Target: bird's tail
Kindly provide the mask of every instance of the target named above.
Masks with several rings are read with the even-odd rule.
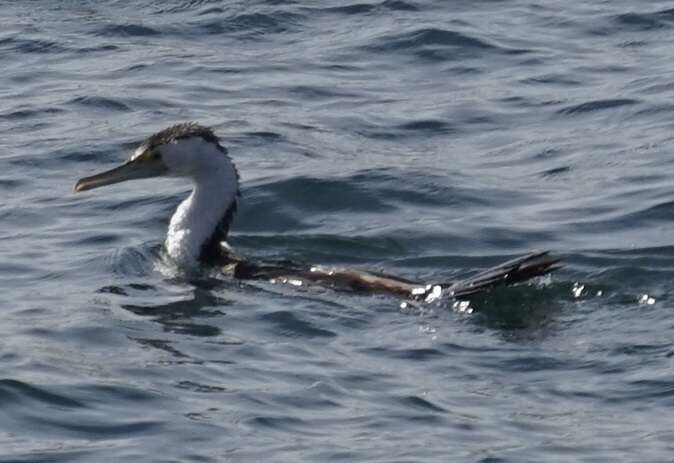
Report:
[[[457,299],[466,298],[498,286],[510,285],[525,281],[535,277],[544,275],[561,268],[560,259],[552,256],[547,251],[534,253],[514,259],[465,279],[454,282],[447,287],[450,294]]]

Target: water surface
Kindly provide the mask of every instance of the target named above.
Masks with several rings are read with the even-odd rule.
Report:
[[[674,11],[670,2],[411,1],[80,2],[3,2],[0,18],[0,188],[3,199],[0,209],[0,462],[125,461],[169,462],[273,461],[464,462],[670,461],[674,452],[673,293],[674,289],[673,79]],[[190,187],[178,179],[130,183],[79,195],[71,193],[76,178],[119,164],[148,134],[185,119],[212,125],[228,148],[242,176],[242,203],[232,231],[232,244],[247,254],[384,270],[424,281],[446,281],[534,249],[553,249],[565,257],[566,269],[534,285],[492,293],[462,312],[449,301],[400,307],[404,301],[258,283],[240,285],[214,273],[186,274],[160,259],[160,248],[170,214]]]

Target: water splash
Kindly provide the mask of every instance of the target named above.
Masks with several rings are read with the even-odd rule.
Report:
[[[644,294],[639,297],[638,302],[641,305],[654,305],[656,301],[657,300],[653,297],[648,295],[648,294]]]

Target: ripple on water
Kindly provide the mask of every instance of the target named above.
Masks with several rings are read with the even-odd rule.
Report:
[[[0,119],[31,119],[38,118],[45,115],[50,115],[63,113],[65,110],[59,107],[45,107],[47,108],[31,109],[19,109],[6,113],[0,114]]]
[[[119,98],[112,98],[97,96],[80,96],[68,101],[67,104],[105,111],[112,111],[127,112],[131,110],[131,108],[122,102],[121,102]]]
[[[204,14],[199,21],[191,24],[189,31],[194,34],[222,35],[227,34],[236,34],[237,37],[250,38],[259,37],[268,34],[280,34],[300,31],[304,17],[302,14],[283,11],[276,11],[272,13],[262,13],[260,12],[239,14],[222,18],[220,14],[215,13]]]
[[[12,178],[0,178],[0,189],[3,190],[10,191],[21,187],[27,183],[24,179]]]
[[[341,6],[320,8],[320,11],[324,11],[330,13],[334,13],[346,15],[359,15],[375,13],[380,14],[384,14],[388,11],[399,11],[412,12],[419,11],[419,9],[414,3],[398,0],[386,0],[379,3],[357,3]]]
[[[0,403],[4,403],[4,408],[11,405],[16,406],[23,401],[28,400],[63,408],[81,408],[85,406],[81,401],[62,395],[48,391],[39,387],[33,386],[21,381],[10,379],[0,379]]]
[[[301,315],[286,311],[276,311],[265,314],[260,317],[264,322],[270,322],[273,326],[273,331],[277,334],[287,337],[310,338],[320,337],[321,338],[331,338],[336,336],[335,332],[315,326],[315,324],[303,319]]]
[[[0,383],[0,402],[6,415],[15,418],[12,427],[4,427],[5,432],[15,432],[23,426],[31,430],[32,438],[37,439],[49,436],[60,437],[62,446],[66,448],[74,446],[86,451],[89,445],[76,445],[84,440],[93,440],[91,447],[96,448],[101,441],[113,442],[121,438],[133,439],[158,433],[163,427],[161,421],[147,416],[141,417],[132,412],[133,407],[144,406],[155,400],[156,396],[144,392],[134,391],[127,387],[97,386],[57,386],[49,385],[39,386],[16,380],[2,379]],[[126,411],[113,417],[110,412],[116,407],[120,411]]]
[[[636,105],[640,103],[639,100],[623,98],[621,99],[611,99],[590,101],[575,105],[565,107],[559,110],[557,114],[566,115],[575,115],[599,111],[610,110],[623,107]]]
[[[157,36],[161,34],[160,31],[146,25],[123,23],[125,24],[108,24],[95,30],[93,34],[111,38],[120,37],[144,37]]]
[[[25,38],[7,37],[0,40],[0,49],[7,49],[17,53],[40,54],[59,54],[67,52],[69,49],[64,45],[58,42],[52,40],[33,38]]]
[[[582,80],[574,77],[570,74],[558,73],[550,73],[546,74],[540,75],[533,77],[524,78],[521,82],[528,84],[549,86],[552,85],[558,85],[564,87],[577,87],[583,84]]]
[[[489,54],[518,55],[529,53],[530,50],[519,48],[511,48],[497,44],[489,40],[478,38],[466,33],[448,29],[432,28],[419,28],[408,32],[385,35],[377,38],[374,44],[369,44],[362,47],[365,51],[377,53],[398,54],[411,55],[426,61],[437,62],[446,62],[470,59],[477,59]]]
[[[638,13],[632,12],[618,15],[612,18],[613,22],[616,26],[615,33],[624,29],[632,31],[649,31],[657,29],[671,28],[674,24],[674,9],[668,9],[647,13]]]
[[[427,361],[439,358],[444,358],[445,354],[441,350],[430,348],[424,348],[406,349],[386,347],[374,347],[372,348],[368,348],[365,352],[378,356],[382,356],[394,359],[398,359],[420,361]]]

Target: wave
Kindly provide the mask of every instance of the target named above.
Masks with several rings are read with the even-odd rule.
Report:
[[[608,99],[591,101],[575,105],[565,107],[556,112],[559,114],[566,115],[570,115],[615,109],[627,106],[633,106],[639,104],[639,100],[623,98],[619,98],[617,99]]]
[[[518,48],[509,48],[469,34],[447,29],[435,28],[420,28],[414,30],[392,34],[388,34],[375,38],[372,43],[361,47],[366,51],[380,53],[406,53],[427,60],[435,61],[458,60],[464,58],[476,58],[488,53],[513,54],[524,54],[530,52],[530,50]]]

